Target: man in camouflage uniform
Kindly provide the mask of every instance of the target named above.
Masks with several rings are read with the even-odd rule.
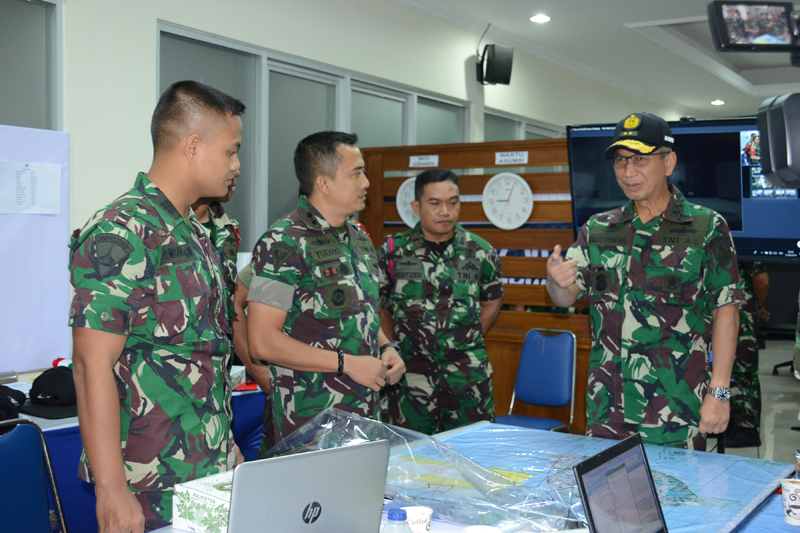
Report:
[[[781,15],[781,11],[775,11],[772,15],[772,35],[780,39],[785,41],[789,41],[790,37],[788,33],[788,26],[786,22]]]
[[[393,347],[378,349],[388,342],[379,327],[377,258],[371,240],[347,217],[364,209],[369,182],[364,173],[364,162],[356,143],[357,135],[337,132],[321,132],[302,139],[295,152],[295,168],[301,191],[297,209],[271,226],[256,245],[252,259],[253,277],[248,297],[248,341],[251,358],[268,361],[271,369],[275,441],[279,442],[325,408],[333,407],[367,417],[379,417],[379,390],[387,382],[395,384],[405,370],[402,360]]]
[[[463,228],[458,222],[460,207],[460,188],[458,178],[452,171],[441,169],[424,171],[416,178],[413,210],[421,219],[413,229],[387,238],[379,251],[381,291],[381,324],[387,336],[398,341],[406,366],[406,374],[399,384],[384,392],[383,411],[389,423],[431,434],[483,420],[494,421],[492,373],[483,337],[498,315],[503,297],[502,271],[498,255],[488,242]]]
[[[265,394],[265,401],[263,415],[262,436],[258,453],[260,458],[266,458],[269,450],[276,444],[273,423],[273,409],[272,402],[269,363],[250,357],[247,339],[247,317],[245,311],[248,305],[247,299],[253,275],[252,270],[252,265],[248,264],[239,273],[234,303],[234,311],[236,316],[234,320],[234,342],[236,351],[240,356],[249,373]]]
[[[759,433],[761,406],[760,382],[758,376],[759,357],[757,333],[758,318],[769,319],[770,314],[762,307],[769,293],[769,276],[762,262],[743,262],[739,264],[741,286],[743,291],[745,302],[740,308],[739,317],[740,324],[736,354],[732,376],[737,385],[732,390],[731,404],[733,429],[726,432],[725,446],[732,448],[741,447],[760,446],[760,437]]]
[[[667,179],[677,164],[670,127],[661,117],[637,112],[619,122],[605,157],[612,159],[618,183],[631,202],[623,207],[593,216],[581,229],[577,239],[563,259],[558,244],[547,263],[549,293],[556,305],[569,306],[584,293],[591,304],[592,339],[587,388],[587,435],[620,439],[638,431],[648,443],[705,450],[705,433],[720,433],[726,428],[729,417],[730,380],[738,328],[738,304],[743,302],[735,252],[726,222],[714,211],[689,203]],[[714,368],[710,375],[709,351],[713,340]]]
[[[215,247],[189,207],[197,198],[224,196],[239,166],[238,151],[241,142],[243,103],[198,82],[178,82],[165,91],[156,107],[151,126],[155,153],[150,171],[138,175],[131,190],[92,216],[85,226],[72,235],[70,262],[72,293],[69,324],[73,327],[73,358],[80,427],[84,448],[78,475],[96,486],[98,523],[101,531],[141,531],[161,527],[171,522],[173,485],[230,469],[238,458],[230,426],[231,415],[230,392],[226,364],[231,352],[226,305],[227,293]]]

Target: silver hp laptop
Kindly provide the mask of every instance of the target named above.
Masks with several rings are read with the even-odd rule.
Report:
[[[588,525],[589,531],[593,533],[667,533],[667,528],[641,438],[637,433],[589,458],[573,467]]]
[[[228,529],[228,533],[248,533],[269,532],[294,533],[378,533],[380,526],[390,446],[388,441],[384,440],[339,448],[313,451],[286,456],[243,463],[234,470]]]

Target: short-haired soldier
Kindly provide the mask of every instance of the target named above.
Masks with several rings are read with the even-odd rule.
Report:
[[[375,249],[367,234],[348,217],[364,209],[369,183],[355,133],[319,132],[302,139],[296,148],[294,162],[301,193],[296,210],[273,224],[256,245],[252,259],[253,278],[249,288],[247,328],[250,357],[270,363],[274,416],[274,441],[279,442],[323,410],[332,407],[367,417],[379,418],[379,391],[386,383],[395,384],[406,368],[394,348],[379,349],[388,342],[379,327],[378,268]]]
[[[225,196],[238,171],[244,106],[239,100],[194,80],[174,83],[162,94],[152,118],[153,162],[148,173],[139,173],[132,189],[96,213],[72,237],[69,267],[72,290],[69,324],[72,328],[74,370],[81,436],[85,447],[78,475],[95,484],[99,531],[144,531],[171,523],[173,485],[233,468],[238,455],[231,432],[231,404],[226,365],[231,353],[226,289],[217,252],[189,206],[199,198]]]

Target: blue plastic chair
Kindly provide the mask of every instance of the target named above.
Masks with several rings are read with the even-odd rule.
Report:
[[[524,342],[508,415],[496,417],[496,423],[552,431],[569,432],[574,419],[574,391],[576,356],[576,338],[574,333],[565,330],[531,329],[526,335]],[[528,404],[551,407],[561,407],[570,404],[570,415],[569,424],[565,425],[562,421],[548,418],[523,416],[512,414],[516,398]],[[556,333],[555,335],[547,335],[543,332]]]
[[[11,431],[0,437],[0,490],[2,494],[4,511],[0,528],[5,533],[50,533],[50,507],[48,497],[48,479],[50,485],[62,533],[68,533],[46,441],[39,427],[34,423],[25,419],[0,420],[0,428],[17,425]]]

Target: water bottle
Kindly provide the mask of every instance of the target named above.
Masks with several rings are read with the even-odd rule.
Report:
[[[796,452],[796,471],[795,473],[796,479],[800,479],[800,448],[798,448]]]
[[[387,522],[381,531],[381,533],[413,533],[412,529],[408,525],[406,521],[407,517],[406,511],[404,509],[397,508],[388,510],[388,520]]]

